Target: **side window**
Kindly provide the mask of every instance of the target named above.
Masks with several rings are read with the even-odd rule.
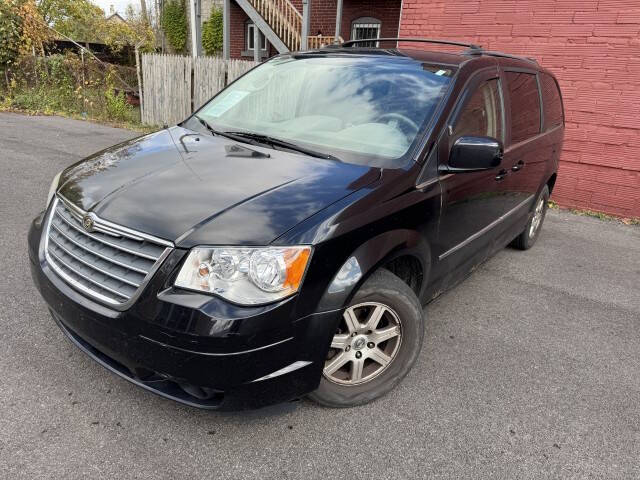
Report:
[[[563,124],[563,110],[562,103],[558,87],[554,79],[550,76],[546,74],[539,74],[543,101],[544,121],[544,127],[546,131],[556,126]]]
[[[502,99],[498,79],[492,79],[481,84],[463,108],[457,119],[453,132],[452,143],[458,138],[462,136],[487,136],[503,141],[503,130]]]
[[[506,72],[510,102],[511,132],[511,143],[514,144],[528,139],[540,133],[540,101],[536,78],[533,74],[517,72]]]

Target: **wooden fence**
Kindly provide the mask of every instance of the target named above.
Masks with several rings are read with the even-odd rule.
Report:
[[[143,98],[142,119],[143,123],[151,125],[174,124],[183,120],[227,85],[257,64],[255,62],[239,60],[226,60],[215,57],[201,57],[193,58],[184,56],[172,55],[144,54],[142,58],[142,86]]]
[[[252,68],[258,64],[252,61],[236,60],[227,60],[228,70],[227,81],[227,85],[241,76]]]

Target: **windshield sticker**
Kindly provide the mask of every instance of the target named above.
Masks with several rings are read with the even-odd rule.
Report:
[[[437,70],[439,71],[435,72],[435,75],[441,76],[445,74],[446,73],[448,72],[445,70]]]
[[[206,111],[206,114],[213,117],[218,117],[240,102],[243,99],[251,92],[247,91],[235,90],[229,93],[222,99],[216,104]]]

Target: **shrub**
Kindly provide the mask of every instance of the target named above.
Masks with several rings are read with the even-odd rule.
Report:
[[[209,19],[203,23],[202,36],[202,40],[204,52],[208,55],[214,55],[221,51],[223,46],[223,13],[221,9],[213,7]]]
[[[117,92],[111,89],[110,89],[105,92],[106,102],[106,110],[109,119],[119,121],[125,121],[129,119],[132,106],[126,103],[126,98],[124,90]]]
[[[13,108],[48,114],[58,113],[107,121],[133,123],[139,123],[139,109],[127,104],[125,86],[119,79],[123,78],[135,91],[136,77],[135,68],[112,65],[106,65],[90,58],[85,58],[84,64],[79,56],[68,53],[64,55],[54,55],[47,57],[21,57],[10,72],[10,85],[4,89],[4,81],[0,82],[0,108]]]
[[[176,52],[184,52],[187,40],[187,21],[184,0],[170,0],[165,4],[162,13],[161,24],[169,43]]]

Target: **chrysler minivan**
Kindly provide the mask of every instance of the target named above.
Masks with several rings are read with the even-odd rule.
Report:
[[[447,41],[462,49],[454,54],[408,48],[419,39],[388,48],[358,46],[358,41],[319,50],[278,55],[239,78],[180,124],[110,147],[66,168],[54,178],[44,210],[34,221],[28,234],[32,276],[57,325],[73,343],[109,370],[154,393],[193,406],[215,409],[254,408],[307,395],[325,406],[348,407],[375,400],[394,388],[414,365],[421,349],[425,327],[423,305],[453,286],[494,253],[508,245],[525,251],[538,240],[556,178],[565,125],[561,95],[554,75],[532,60]]]

